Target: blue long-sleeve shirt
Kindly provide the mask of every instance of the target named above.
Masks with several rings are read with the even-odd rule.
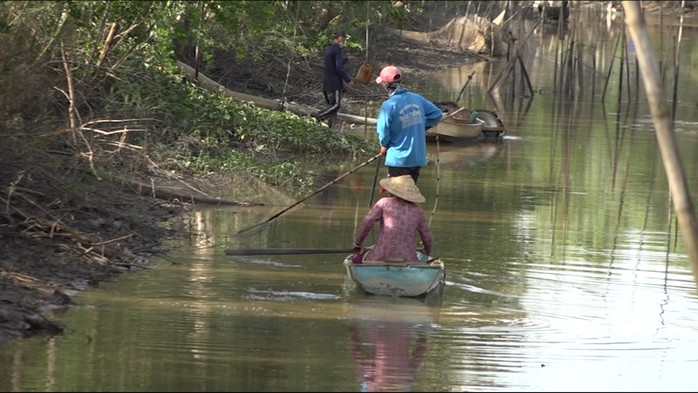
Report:
[[[427,163],[425,129],[437,123],[443,115],[442,111],[435,105],[420,95],[399,87],[382,105],[377,120],[377,132],[380,145],[387,148],[385,166],[402,167],[424,167]]]

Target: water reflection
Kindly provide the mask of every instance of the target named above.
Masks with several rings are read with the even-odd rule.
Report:
[[[428,350],[429,333],[438,318],[439,306],[417,299],[376,297],[360,299],[352,306],[354,315],[349,326],[348,333],[351,357],[355,363],[360,390],[365,392],[412,391],[416,380],[418,371],[427,358]]]
[[[486,162],[494,157],[502,150],[503,142],[478,142],[466,144],[439,144],[428,151],[428,160],[430,163],[447,166],[453,168],[467,167],[479,163]]]

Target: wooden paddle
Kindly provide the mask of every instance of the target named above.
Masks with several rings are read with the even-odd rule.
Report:
[[[331,181],[309,195],[301,199],[280,211],[273,215],[269,218],[262,222],[243,229],[232,235],[234,237],[246,234],[253,234],[263,226],[269,223],[294,207],[339,181],[349,175],[379,158],[381,155],[380,153],[365,161],[356,167]]]
[[[225,252],[228,255],[268,255],[313,254],[334,254],[332,253],[351,254],[354,250],[350,248],[343,249],[339,248],[335,249],[331,248],[298,248],[292,249],[286,248],[264,249],[258,249],[245,248],[241,249],[226,249]]]

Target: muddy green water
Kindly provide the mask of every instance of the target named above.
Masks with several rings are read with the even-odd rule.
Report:
[[[262,232],[242,239],[230,236],[241,229],[264,220],[286,206],[246,208],[200,207],[180,225],[197,234],[165,258],[153,257],[153,269],[123,276],[77,295],[77,306],[57,316],[68,328],[66,335],[0,342],[0,391],[686,391],[698,390],[695,372],[698,366],[698,296],[668,191],[667,182],[646,101],[628,102],[627,86],[619,89],[620,78],[613,75],[604,101],[601,95],[619,31],[602,20],[583,42],[601,52],[596,71],[586,69],[582,95],[569,99],[554,93],[553,36],[542,33],[531,38],[530,77],[537,93],[531,101],[518,98],[502,87],[489,97],[485,87],[502,66],[488,63],[437,72],[418,88],[435,101],[456,97],[473,69],[478,72],[465,93],[467,106],[496,109],[509,131],[500,144],[482,143],[458,146],[430,145],[430,161],[419,180],[435,239],[434,252],[447,263],[447,283],[438,303],[365,296],[348,287],[339,255],[225,256],[224,249],[240,247],[274,248],[351,247],[353,232],[368,208],[376,166],[366,167],[274,221]],[[685,29],[675,133],[692,196],[698,195],[698,102],[695,29]],[[346,165],[329,174],[330,178],[352,168]]]

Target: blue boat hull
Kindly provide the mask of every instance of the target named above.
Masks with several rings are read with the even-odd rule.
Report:
[[[445,282],[445,267],[442,261],[438,259],[426,263],[427,257],[421,253],[420,258],[424,260],[423,263],[415,264],[388,262],[366,262],[359,264],[352,263],[351,254],[344,261],[344,265],[351,280],[366,293],[377,295],[400,297],[423,297],[442,289]]]

